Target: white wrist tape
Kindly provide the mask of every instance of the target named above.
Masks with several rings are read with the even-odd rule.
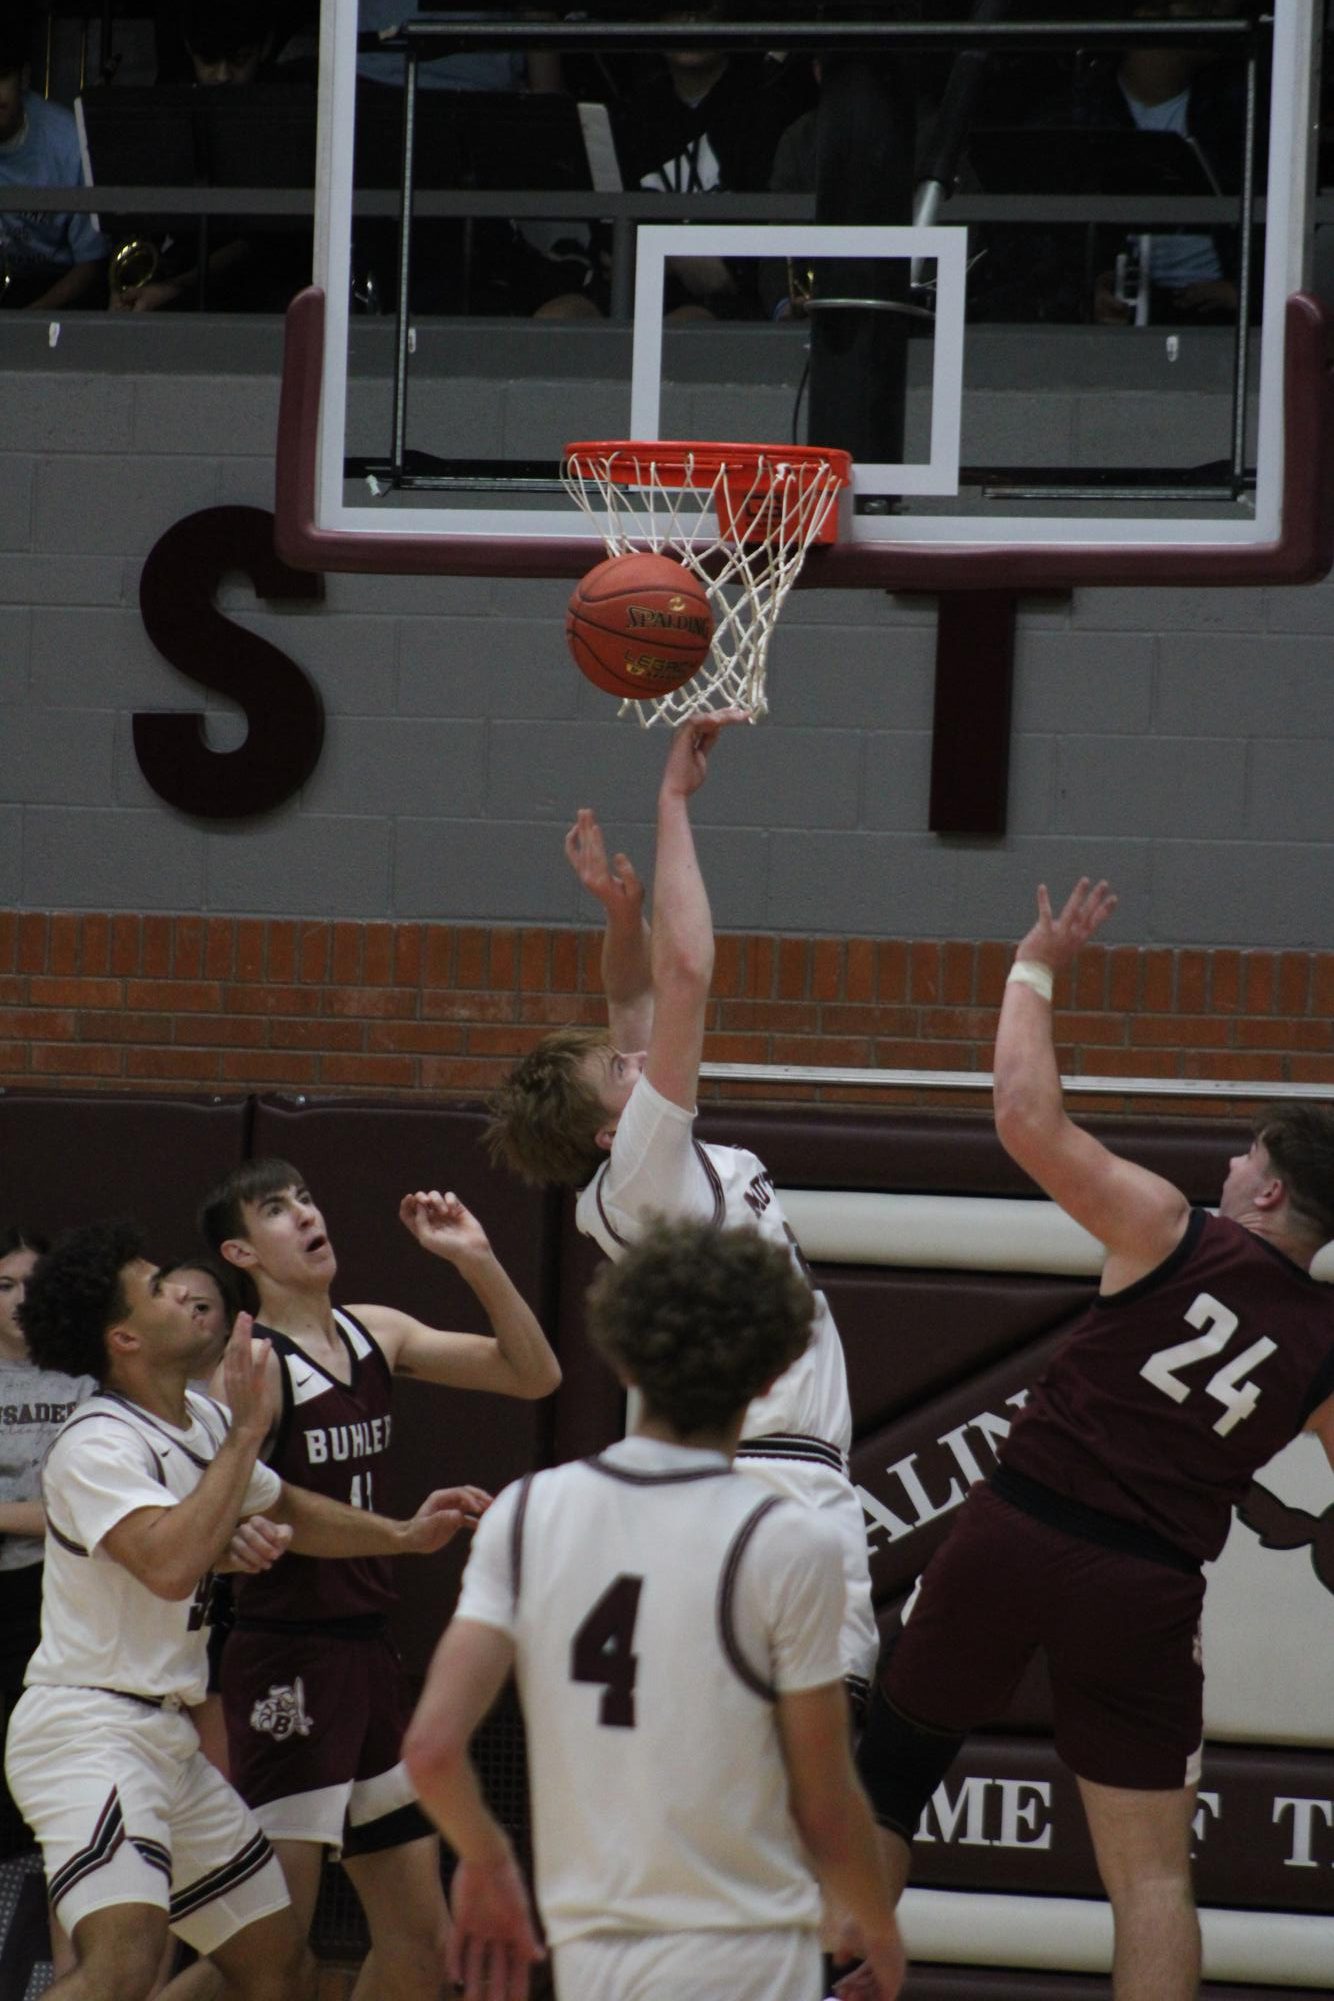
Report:
[[[1054,976],[1052,970],[1039,961],[1015,961],[1007,974],[1007,984],[1018,983],[1030,988],[1048,1002],[1052,1002],[1054,989]]]

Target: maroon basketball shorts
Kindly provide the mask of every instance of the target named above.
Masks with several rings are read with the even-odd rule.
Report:
[[[1196,1782],[1202,1733],[1203,1675],[1199,1636],[1204,1577],[1075,1537],[1016,1508],[984,1485],[973,1489],[944,1545],[932,1560],[881,1678],[886,1696],[905,1715],[938,1729],[960,1734],[1002,1718],[1020,1678],[1036,1651],[1044,1652],[1052,1690],[1055,1744],[1060,1757],[1077,1774],[1102,1785],[1139,1789],[1174,1789]]]
[[[222,1658],[222,1692],[233,1783],[271,1840],[309,1840],[350,1856],[396,1846],[433,1832],[416,1801],[399,1753],[411,1706],[398,1655],[383,1633],[347,1635],[328,1631],[256,1630],[240,1626],[230,1634]]]

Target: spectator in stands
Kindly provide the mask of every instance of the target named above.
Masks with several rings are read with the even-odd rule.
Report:
[[[47,1241],[27,1228],[11,1225],[0,1228],[0,1736],[22,1691],[24,1672],[39,1639],[45,1520],[40,1494],[39,1469],[47,1448],[72,1408],[97,1388],[92,1378],[42,1370],[32,1361],[18,1319],[28,1280]],[[30,1848],[32,1839],[0,1778],[0,1855],[7,1856]]]
[[[1221,60],[1209,49],[1155,45],[1128,48],[1114,69],[1098,66],[1088,72],[1076,94],[1075,119],[1079,123],[1175,132],[1192,142],[1219,192],[1234,192],[1241,184],[1245,121],[1245,76],[1240,64]],[[1152,321],[1190,322],[1234,319],[1237,307],[1234,235],[1183,231],[1147,237],[1148,267],[1139,278],[1150,285]],[[1174,0],[1135,10],[1143,17],[1227,17],[1239,11],[1234,0]],[[1133,303],[1117,297],[1111,272],[1099,272],[1092,311],[1099,324],[1125,324],[1135,319]]]
[[[536,219],[475,221],[470,229],[454,219],[417,220],[413,232],[413,305],[418,312],[524,314],[563,308],[549,302],[579,295],[591,265],[587,226]],[[419,92],[556,93],[564,88],[560,55],[552,50],[530,48],[493,52],[455,51],[422,59],[416,72]],[[353,297],[366,311],[395,295],[397,256],[397,227],[363,218],[357,222],[353,246]],[[358,23],[362,34],[388,33],[419,11],[430,11],[433,19],[483,19],[478,10],[418,8],[415,0],[358,0]],[[368,50],[358,54],[359,107],[403,88],[404,64],[402,54]],[[551,9],[504,7],[493,10],[495,19],[537,21],[553,18]],[[422,110],[424,117],[440,114],[438,98]]]
[[[662,53],[639,87],[631,91],[619,112],[618,136],[626,185],[686,195],[718,191],[745,193],[767,191],[779,138],[814,98],[814,84],[809,65],[759,56],[738,56],[704,42],[696,47],[673,46]],[[680,257],[669,260],[664,316],[677,321],[758,317],[761,312],[752,262]],[[673,10],[662,16],[666,25],[709,21],[712,5]]]
[[[108,248],[91,214],[0,208],[0,306],[50,312],[101,303]],[[47,102],[30,88],[29,26],[23,11],[6,6],[0,12],[0,202],[8,202],[10,188],[54,188],[82,186],[85,180],[75,119],[68,109]]]
[[[181,28],[195,80],[200,86],[243,85],[254,83],[275,55],[275,35],[272,7],[264,0],[183,0]]]
[[[310,277],[310,229],[276,226],[260,228],[224,217],[211,225],[202,303],[215,310],[281,311]],[[195,83],[202,88],[252,89],[281,79],[278,33],[270,0],[183,0],[179,25]],[[150,312],[192,303],[199,295],[199,236],[189,229],[152,247],[157,252],[147,281],[127,283],[123,251],[112,260],[109,304],[112,310]]]

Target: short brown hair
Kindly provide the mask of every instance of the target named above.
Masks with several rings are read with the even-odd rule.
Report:
[[[1320,1103],[1294,1103],[1269,1107],[1256,1118],[1253,1128],[1256,1139],[1264,1145],[1274,1169],[1285,1185],[1291,1210],[1304,1235],[1321,1245],[1334,1237],[1334,1106]]]
[[[197,1220],[200,1234],[211,1252],[217,1254],[226,1240],[246,1236],[244,1206],[292,1188],[305,1188],[305,1178],[295,1166],[285,1160],[269,1157],[247,1162],[231,1172],[211,1189],[200,1207]]]
[[[588,1292],[588,1332],[597,1351],[640,1389],[648,1409],[683,1437],[725,1429],[760,1390],[791,1366],[809,1344],[815,1298],[786,1249],[747,1227],[720,1229],[711,1223],[653,1221],[635,1248],[597,1274]]]
[[[571,1026],[552,1031],[515,1065],[488,1105],[491,1116],[483,1138],[491,1158],[532,1184],[580,1187],[592,1176],[604,1155],[595,1137],[609,1118],[605,1107],[585,1075],[585,1059],[594,1051],[611,1048],[606,1030]]]

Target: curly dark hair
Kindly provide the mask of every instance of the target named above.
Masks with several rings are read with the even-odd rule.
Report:
[[[624,1259],[599,1271],[588,1293],[590,1339],[604,1359],[642,1392],[648,1411],[684,1438],[724,1430],[754,1397],[803,1353],[810,1338],[814,1298],[785,1248],[769,1243],[751,1228],[721,1229],[712,1224],[658,1220]]]
[[[146,1256],[144,1233],[136,1223],[122,1220],[89,1224],[61,1235],[51,1251],[41,1258],[27,1284],[18,1319],[32,1359],[43,1368],[105,1380],[109,1366],[105,1343],[106,1330],[130,1310],[123,1283],[124,1267]]]

